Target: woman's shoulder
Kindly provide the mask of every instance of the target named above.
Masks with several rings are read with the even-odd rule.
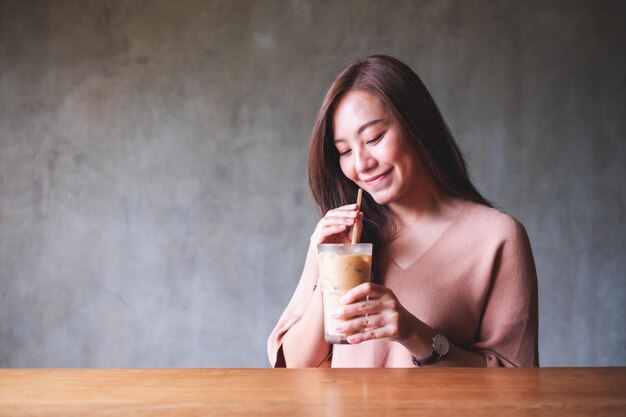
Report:
[[[527,234],[525,228],[519,220],[498,208],[488,206],[475,202],[468,201],[463,209],[466,226],[478,232],[477,234],[483,236],[483,238],[488,237],[499,240],[510,240],[527,239]]]

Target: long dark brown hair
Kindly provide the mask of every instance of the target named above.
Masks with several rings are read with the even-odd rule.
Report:
[[[332,119],[335,108],[346,92],[353,89],[368,91],[380,98],[390,113],[398,120],[405,138],[415,150],[422,164],[438,186],[450,195],[492,206],[490,202],[483,197],[472,183],[462,154],[432,97],[418,76],[407,65],[392,57],[381,55],[375,55],[352,63],[340,73],[329,89],[319,111],[312,133],[309,147],[308,174],[313,197],[322,215],[332,209],[355,202],[358,186],[344,175],[340,167],[339,154],[335,146]],[[363,193],[362,210],[364,214],[363,231],[361,241],[374,243],[375,247],[386,243],[393,235],[395,228],[387,207],[377,204],[369,194]]]

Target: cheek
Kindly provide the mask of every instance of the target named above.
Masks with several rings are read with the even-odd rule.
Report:
[[[390,160],[396,161],[400,161],[404,160],[409,152],[402,144],[399,139],[390,144],[390,145],[387,149],[387,155]]]
[[[390,146],[387,150],[387,156],[389,161],[396,164],[400,166],[405,174],[414,174],[417,163],[417,157],[411,149],[400,141],[399,141]]]
[[[354,179],[355,174],[354,165],[351,161],[350,158],[340,158],[339,161],[340,167],[344,175],[348,178],[352,180]]]

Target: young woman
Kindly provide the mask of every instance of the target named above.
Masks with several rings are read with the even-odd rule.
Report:
[[[309,151],[309,180],[313,196],[323,216],[312,235],[303,273],[295,293],[267,342],[269,358],[274,367],[324,367],[505,366],[538,366],[537,335],[538,325],[537,280],[533,257],[526,232],[518,221],[494,208],[471,183],[463,157],[431,96],[417,75],[407,66],[394,58],[378,55],[348,65],[333,83],[323,102],[312,133]],[[322,300],[318,279],[316,246],[320,243],[349,242],[348,234],[356,222],[362,225],[361,241],[374,243],[374,282],[360,285],[347,293],[335,317],[347,320],[340,331],[352,334],[347,345],[329,345],[324,338]],[[361,211],[354,204],[359,187],[364,190]]]

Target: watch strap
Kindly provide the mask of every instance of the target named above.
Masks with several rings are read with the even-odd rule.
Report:
[[[421,359],[418,359],[414,356],[412,356],[413,365],[420,366],[431,364],[441,359],[441,355],[439,355],[434,349],[430,354],[425,357]]]
[[[421,366],[431,364],[441,359],[443,355],[439,354],[435,348],[435,337],[441,334],[437,329],[435,334],[432,339],[433,341],[433,349],[426,357],[419,359],[412,355],[412,361],[415,366]]]

